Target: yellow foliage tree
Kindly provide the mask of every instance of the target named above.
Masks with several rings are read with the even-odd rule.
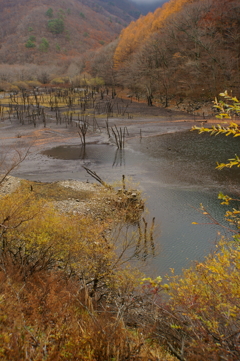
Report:
[[[224,93],[220,93],[220,95],[224,100],[215,99],[214,103],[214,107],[219,110],[219,115],[216,116],[220,119],[231,119],[236,116],[240,114],[240,104],[239,100],[235,97],[230,96],[226,90]],[[217,135],[222,134],[227,136],[231,135],[234,137],[240,137],[240,126],[236,123],[231,121],[227,126],[219,124],[216,127],[215,125],[210,128],[204,127],[200,127],[194,126],[191,130],[197,130],[200,134],[206,132],[212,135]],[[240,228],[240,212],[236,208],[231,211],[226,211],[225,218],[231,225],[235,225],[237,229],[235,233],[235,239],[240,240],[239,230]],[[235,155],[235,158],[231,158],[228,163],[218,163],[216,168],[220,170],[224,168],[231,168],[235,166],[239,168],[240,166],[240,159],[238,155]],[[234,199],[220,192],[218,196],[219,199],[222,200],[222,204],[226,204],[228,205],[230,201],[239,201],[239,199]]]
[[[193,360],[225,358],[229,360],[237,360],[240,355],[238,345],[240,294],[240,253],[239,245],[234,242],[229,243],[223,240],[217,245],[215,253],[208,256],[204,262],[197,263],[194,267],[183,271],[183,275],[170,278],[169,290],[168,293],[171,300],[167,309],[163,311],[159,309],[161,316],[166,315],[167,320],[161,326],[157,321],[157,333],[161,329],[175,353],[182,360],[189,359]],[[167,327],[163,332],[163,327]]]

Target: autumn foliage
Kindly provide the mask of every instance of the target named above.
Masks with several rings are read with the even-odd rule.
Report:
[[[208,256],[204,262],[198,263],[190,269],[184,271],[182,276],[171,277],[169,287],[169,291],[170,301],[167,306],[155,305],[159,311],[158,320],[153,331],[156,336],[160,334],[164,335],[166,344],[170,346],[180,360],[201,360],[205,359],[214,360],[225,358],[228,360],[238,360],[240,355],[239,344],[239,303],[240,295],[239,291],[240,275],[240,259],[239,244],[234,242],[227,242],[222,240],[218,245],[214,254]]]
[[[122,320],[118,320],[107,310],[97,311],[86,287],[78,280],[68,279],[62,272],[54,273],[41,272],[27,279],[24,284],[15,277],[15,281],[1,273],[1,298],[0,312],[1,322],[0,357],[6,360],[94,360],[109,360],[115,356],[120,360],[138,353],[137,347],[141,348],[142,337],[137,334],[132,334],[126,329]]]
[[[134,307],[136,301],[132,297],[134,291],[138,289],[141,273],[126,263],[135,252],[137,237],[129,239],[120,237],[120,224],[113,237],[114,223],[112,218],[101,221],[88,216],[60,213],[43,197],[39,198],[38,193],[30,189],[28,183],[24,182],[12,193],[0,196],[0,300],[0,335],[0,357],[6,360],[110,360],[114,357],[118,360],[129,359],[138,355],[143,358],[146,353],[153,360],[152,345],[145,343],[146,336],[136,330],[134,332],[127,327],[125,317]],[[166,360],[172,360],[170,355]]]
[[[120,40],[114,56],[115,64],[117,66],[126,60],[129,55],[137,50],[140,46],[144,44],[151,35],[165,26],[167,20],[171,15],[176,13],[180,11],[185,4],[191,2],[191,0],[171,0],[158,9],[154,13],[150,13],[143,17],[141,17],[137,20],[131,23],[127,28],[123,29],[120,35]]]
[[[238,97],[239,81],[239,19],[240,9],[239,2],[235,0],[173,0],[165,3],[162,7],[130,24],[126,29],[122,30],[113,58],[115,69],[118,75],[118,82],[126,88],[137,98],[147,98],[149,106],[153,103],[150,98],[160,104],[167,107],[172,99],[180,103],[186,98],[196,101],[205,101],[211,99],[223,89],[233,90]]]

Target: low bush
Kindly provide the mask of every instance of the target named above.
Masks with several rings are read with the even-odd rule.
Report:
[[[40,45],[39,46],[39,50],[43,52],[47,52],[49,48],[49,43],[47,39],[46,38],[42,38],[41,41]]]
[[[50,18],[54,17],[53,16],[53,10],[54,9],[50,8],[46,11],[45,15],[49,17]]]
[[[19,88],[6,81],[0,81],[0,91],[6,91],[6,92],[8,91],[19,90]]]
[[[40,87],[42,84],[37,80],[29,80],[31,81],[26,81],[26,82],[29,86],[34,88],[35,87]]]
[[[70,80],[69,77],[59,77],[55,78],[51,80],[51,84],[57,85],[68,84]]]
[[[36,47],[36,44],[32,41],[29,39],[28,40],[25,44],[25,47],[28,48],[32,48]]]
[[[54,34],[59,34],[63,32],[64,30],[64,20],[61,18],[56,18],[58,19],[53,19],[48,21],[48,30]]]
[[[11,84],[17,87],[21,90],[25,90],[30,88],[29,87],[27,83],[28,82],[20,81],[16,81]]]

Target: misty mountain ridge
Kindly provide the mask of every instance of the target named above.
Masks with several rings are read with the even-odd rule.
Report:
[[[138,8],[142,15],[145,15],[149,13],[150,12],[154,12],[157,8],[161,7],[164,3],[168,2],[170,0],[156,0],[155,2],[151,3],[150,3],[146,1],[145,3],[139,3],[134,1],[136,0],[131,0],[134,5]]]

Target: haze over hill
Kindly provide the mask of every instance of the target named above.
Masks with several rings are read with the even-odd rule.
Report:
[[[148,12],[152,12],[156,10],[156,9],[160,7],[165,3],[169,1],[170,0],[131,0],[138,8],[141,12],[143,14],[147,14]]]

